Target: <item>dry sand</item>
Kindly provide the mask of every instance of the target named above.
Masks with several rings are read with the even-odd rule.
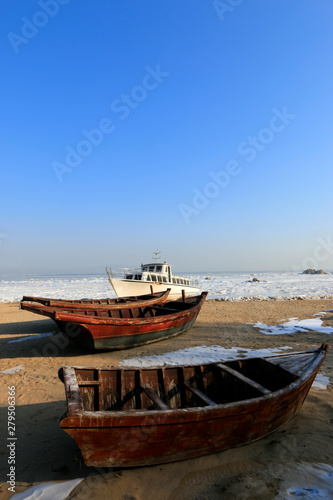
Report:
[[[16,386],[16,494],[38,483],[54,481],[64,481],[80,477],[85,478],[73,491],[70,498],[81,499],[143,500],[150,499],[257,499],[286,498],[283,492],[289,486],[324,487],[328,477],[325,464],[332,465],[333,449],[333,347],[329,352],[321,371],[331,379],[327,390],[311,390],[300,413],[281,429],[257,442],[224,452],[185,461],[158,466],[119,470],[87,468],[80,459],[77,445],[58,425],[59,419],[66,410],[64,388],[57,376],[58,370],[62,365],[116,366],[121,360],[143,355],[161,354],[174,350],[203,345],[220,345],[226,348],[239,346],[253,349],[289,346],[295,350],[311,349],[330,342],[330,335],[316,332],[297,333],[290,335],[265,335],[246,323],[261,322],[276,326],[279,320],[295,317],[302,319],[312,318],[315,313],[333,309],[333,300],[288,300],[284,301],[219,302],[209,301],[205,303],[193,328],[175,338],[124,351],[94,353],[72,343],[58,340],[56,345],[50,336],[13,344],[8,342],[33,334],[57,331],[52,321],[18,309],[18,304],[0,304],[1,371],[24,366],[13,374],[0,374],[1,382],[1,442],[5,443],[7,436],[7,386]],[[13,494],[8,491],[7,475],[9,471],[8,450],[3,445],[0,452],[1,496],[5,500]],[[324,316],[324,325],[333,327],[333,311]]]

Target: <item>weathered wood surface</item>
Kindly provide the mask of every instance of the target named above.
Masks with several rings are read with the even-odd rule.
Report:
[[[139,466],[180,460],[224,450],[256,440],[279,428],[292,418],[301,407],[316,375],[325,357],[328,346],[324,345],[314,351],[295,353],[289,356],[279,355],[264,358],[251,358],[226,362],[219,366],[213,363],[180,367],[165,367],[152,369],[63,367],[58,375],[64,380],[68,410],[59,425],[75,439],[81,450],[86,464],[90,466]],[[302,373],[286,369],[285,361],[292,358],[296,367],[301,359]],[[268,392],[259,391],[258,386],[265,387]],[[79,390],[80,398],[76,398]]]
[[[86,299],[78,300],[56,299],[28,296],[23,296],[23,297],[20,303],[21,308],[40,314],[38,311],[50,311],[44,308],[48,307],[71,311],[75,311],[77,309],[85,311],[95,311],[113,308],[115,309],[119,308],[119,309],[133,306],[134,304],[137,306],[143,306],[151,304],[163,303],[167,300],[171,290],[170,288],[165,291],[138,296],[134,296],[103,299]]]

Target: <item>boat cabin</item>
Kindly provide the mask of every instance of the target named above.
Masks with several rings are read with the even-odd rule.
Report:
[[[129,272],[125,274],[125,279],[128,280],[145,281],[161,283],[174,284],[189,286],[190,284],[190,280],[186,278],[178,276],[172,276],[171,270],[171,266],[165,262],[161,263],[141,264],[141,271]]]

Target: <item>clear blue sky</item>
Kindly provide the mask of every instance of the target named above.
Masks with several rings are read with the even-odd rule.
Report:
[[[177,1],[159,0],[139,2],[135,0],[84,2],[76,0],[5,1],[1,8],[1,177],[0,272],[103,272],[105,265],[134,266],[149,260],[157,247],[177,271],[234,270],[287,270],[307,266],[333,270],[332,186],[333,90],[333,5],[331,0],[275,0]]]

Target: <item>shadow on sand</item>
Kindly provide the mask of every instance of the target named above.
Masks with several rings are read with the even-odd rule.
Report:
[[[60,332],[56,324],[52,320],[32,321],[0,324],[0,343],[6,346],[6,358],[11,359],[21,357],[68,357],[85,355],[97,352],[84,347],[70,340]]]
[[[74,440],[67,435],[59,426],[59,420],[66,410],[66,400],[62,401],[16,406],[16,432],[15,449],[15,462],[16,482],[35,482],[65,480],[80,477],[85,477],[93,472],[95,468],[87,468],[81,460],[79,450]],[[2,483],[7,481],[6,475],[9,471],[8,459],[10,450],[4,446],[0,453],[0,466],[1,474],[0,479]],[[0,420],[5,423],[7,419],[7,408],[0,408]],[[10,439],[6,439],[7,443],[11,443]]]

